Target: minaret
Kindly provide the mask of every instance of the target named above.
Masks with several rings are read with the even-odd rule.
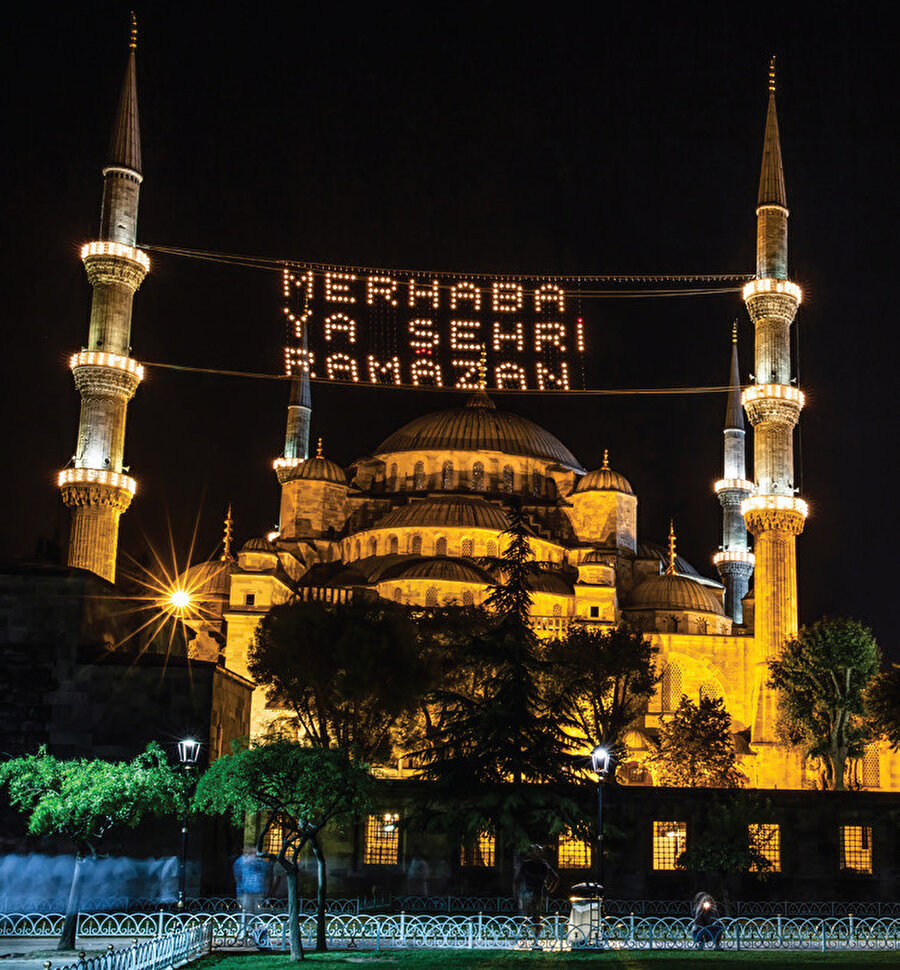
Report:
[[[770,65],[769,94],[757,212],[757,278],[745,285],[742,295],[755,328],[755,383],[743,392],[743,403],[754,430],[754,489],[741,505],[746,523],[755,540],[755,640],[757,663],[757,701],[752,733],[752,743],[771,743],[774,739],[775,706],[773,693],[766,685],[768,678],[767,662],[781,652],[784,642],[798,634],[798,612],[795,537],[803,531],[808,505],[796,495],[793,461],[793,432],[805,399],[801,391],[791,383],[790,328],[801,300],[801,289],[787,278],[787,205],[776,109],[774,57]]]
[[[737,624],[743,624],[742,600],[748,589],[750,576],[753,570],[754,556],[749,550],[746,525],[741,512],[741,504],[751,493],[754,484],[746,479],[744,418],[741,402],[741,388],[737,340],[737,322],[733,324],[731,372],[724,431],[724,463],[723,478],[714,485],[723,513],[723,537],[721,550],[712,558],[725,588],[725,613]]]
[[[130,357],[133,296],[151,267],[147,254],[135,247],[139,192],[142,179],[135,62],[137,27],[132,13],[128,58],[106,164],[102,170],[103,188],[99,239],[82,246],[81,257],[93,291],[87,347],[72,356],[70,366],[82,401],[76,451],[71,464],[58,475],[64,503],[72,509],[68,564],[94,572],[113,583],[115,579],[119,516],[129,505],[136,490],[136,480],[124,473],[123,456],[127,405],[144,374],[141,365]]]
[[[311,399],[309,373],[308,367],[302,367],[301,374],[291,380],[283,457],[274,459],[273,464],[279,483],[283,484],[294,468],[308,458],[311,412]],[[307,340],[306,323],[308,312],[304,315],[302,343],[303,350],[307,351]],[[304,360],[308,359],[304,353]]]

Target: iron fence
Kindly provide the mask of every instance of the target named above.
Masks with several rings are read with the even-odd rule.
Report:
[[[174,970],[210,952],[212,945],[212,924],[206,923],[183,928],[145,942],[136,942],[130,946],[118,949],[110,948],[106,954],[83,960],[77,963],[57,968],[57,970]]]

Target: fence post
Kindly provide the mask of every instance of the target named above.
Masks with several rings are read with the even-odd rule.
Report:
[[[157,936],[161,938],[163,934],[163,925],[164,911],[161,907],[158,914],[158,925]]]
[[[482,911],[479,911],[478,916],[478,938],[479,946],[482,942],[483,936],[482,937],[483,929],[483,915]]]
[[[849,941],[851,944],[855,944],[854,927],[854,918],[853,913],[848,913],[849,929]]]
[[[375,918],[376,922],[376,950],[380,951],[381,947],[381,925],[379,917],[376,914]]]
[[[652,950],[653,948],[653,937],[654,923],[651,921],[649,924],[649,949]]]
[[[468,922],[467,941],[468,945],[468,949],[472,950],[474,948],[473,929],[473,924],[471,918],[469,918]]]
[[[782,914],[779,913],[777,916],[777,923],[778,939],[779,947],[783,946],[783,929]]]
[[[824,918],[821,923],[821,948],[824,953],[827,947],[826,924]]]
[[[400,942],[401,946],[405,946],[405,911],[401,910],[400,915]]]
[[[738,920],[735,924],[736,936],[736,948],[739,952],[741,949],[741,924]]]
[[[634,912],[632,911],[629,917],[629,942],[632,946],[634,942]]]

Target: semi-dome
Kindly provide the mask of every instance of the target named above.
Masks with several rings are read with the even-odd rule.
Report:
[[[691,577],[674,573],[668,573],[646,579],[631,591],[627,601],[626,610],[674,610],[704,612],[724,615],[721,601],[714,591]]]
[[[604,452],[603,464],[600,468],[590,471],[581,478],[574,489],[575,493],[581,493],[589,491],[617,491],[630,495],[634,494],[632,487],[624,476],[610,468],[608,462],[608,452]]]
[[[609,560],[610,552],[603,552],[597,549],[593,549],[581,560],[581,564],[594,564],[607,565]]]
[[[330,482],[343,485],[347,484],[346,476],[342,468],[337,463],[320,456],[305,460],[295,466],[286,478],[285,482],[300,480],[310,480]]]
[[[276,554],[276,549],[272,542],[264,537],[255,537],[248,540],[240,549],[240,553],[265,553]]]
[[[370,528],[380,529],[432,527],[459,528],[481,528],[499,532],[508,528],[509,523],[502,508],[485,500],[460,496],[451,496],[411,502],[387,513]]]
[[[554,463],[578,472],[584,472],[583,467],[574,456],[555,436],[528,419],[509,412],[497,410],[492,400],[483,392],[476,392],[463,407],[446,409],[417,418],[396,431],[380,444],[374,453],[378,455],[410,451],[464,451],[479,452],[492,451],[510,455],[535,458]]]
[[[396,572],[391,572],[391,580],[430,580],[471,583],[481,585],[486,585],[492,582],[491,578],[475,564],[463,560],[446,557],[432,557],[417,560],[404,566]]]

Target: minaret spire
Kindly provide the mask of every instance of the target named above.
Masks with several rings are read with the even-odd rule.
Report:
[[[670,527],[668,537],[668,564],[665,573],[667,575],[676,575],[676,536],[674,528],[674,520],[670,518]]]
[[[793,461],[793,435],[805,398],[792,381],[790,328],[802,298],[800,287],[788,280],[788,215],[775,102],[774,65],[771,65],[757,220],[757,278],[745,285],[742,295],[755,328],[755,383],[743,392],[742,400],[754,432],[754,485],[752,494],[741,504],[745,522],[755,541],[755,595],[756,705],[752,730],[752,743],[767,746],[775,742],[775,697],[768,685],[768,661],[780,654],[786,641],[798,634],[798,615],[795,537],[803,531],[808,505],[796,495]],[[760,758],[757,782],[762,788],[779,782],[778,774],[766,775],[765,764],[773,759]]]
[[[737,624],[743,624],[742,600],[748,589],[754,560],[747,541],[747,530],[741,511],[741,504],[751,493],[752,483],[746,479],[744,416],[741,401],[741,388],[737,338],[737,322],[732,323],[732,347],[730,381],[724,428],[724,453],[723,476],[714,486],[723,512],[723,536],[720,551],[712,558],[725,588],[725,613]]]
[[[93,291],[87,348],[73,355],[69,363],[82,400],[77,445],[72,465],[58,474],[63,500],[72,510],[68,557],[69,565],[92,571],[113,583],[115,579],[119,518],[136,492],[136,483],[123,464],[127,403],[135,392],[144,372],[140,364],[130,357],[132,305],[134,295],[150,268],[149,256],[135,246],[139,195],[142,178],[135,61],[136,24],[132,15],[126,69],[112,131],[107,165],[102,169],[103,185],[99,240],[84,244],[80,253]]]
[[[226,516],[224,521],[223,538],[223,553],[220,560],[224,563],[228,563],[233,561],[231,548],[233,537],[233,528],[232,505],[229,503]]]
[[[300,319],[302,330],[301,344],[303,353],[300,373],[292,378],[290,387],[284,449],[283,456],[274,460],[273,465],[280,483],[284,484],[293,469],[309,457],[309,440],[310,436],[311,408],[307,327],[310,314],[309,305],[308,291],[303,315]]]

